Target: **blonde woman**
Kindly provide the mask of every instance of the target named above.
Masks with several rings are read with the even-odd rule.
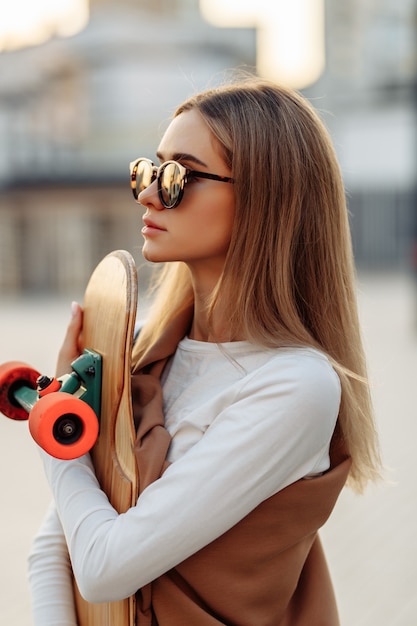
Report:
[[[142,487],[137,504],[124,515],[117,515],[101,492],[88,457],[75,461],[60,461],[43,456],[55,503],[35,541],[29,563],[36,625],[76,625],[68,563],[68,550],[80,590],[90,602],[111,601],[137,593],[137,626],[337,626],[339,621],[331,582],[317,532],[327,519],[346,480],[357,491],[379,476],[380,464],[357,314],[351,244],[342,180],[329,136],[311,106],[296,92],[253,78],[200,93],[179,106],[157,149],[159,167],[144,157],[131,163],[131,182],[135,199],[144,206],[143,257],[162,266],[150,314],[135,345],[132,394],[138,428],[136,451]],[[82,310],[76,305],[58,361],[58,373],[63,373],[77,354],[77,340],[82,328]]]

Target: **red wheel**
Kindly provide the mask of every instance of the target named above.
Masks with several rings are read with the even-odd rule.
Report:
[[[28,420],[28,412],[20,406],[14,398],[13,392],[23,386],[29,387],[33,389],[37,388],[36,381],[41,374],[26,364],[18,361],[12,361],[0,365],[0,412],[12,419],[19,420]]]
[[[92,408],[82,400],[64,392],[55,392],[40,398],[31,410],[29,418],[29,429],[34,440],[49,454],[57,458],[66,460],[78,458],[89,451],[93,447],[98,435],[99,426],[97,417]]]

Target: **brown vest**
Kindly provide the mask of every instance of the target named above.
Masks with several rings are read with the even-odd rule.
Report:
[[[322,476],[314,479],[297,481],[262,503],[226,533],[142,589],[137,592],[137,626],[339,626],[339,621],[332,585],[317,531],[328,519],[349,472],[350,462],[341,445],[336,430],[331,447],[331,469]],[[132,378],[132,392],[135,416],[138,426],[135,452],[139,470],[140,492],[149,484],[160,477],[166,467],[166,455],[171,439],[164,427],[161,386],[159,380],[167,359],[174,352],[178,342],[188,330],[190,311],[183,313],[139,363]]]

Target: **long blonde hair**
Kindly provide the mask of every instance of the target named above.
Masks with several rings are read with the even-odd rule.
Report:
[[[367,481],[379,478],[380,461],[357,311],[353,257],[344,189],[340,170],[329,135],[311,105],[296,92],[259,79],[251,78],[205,91],[185,101],[175,112],[174,117],[192,109],[198,110],[218,141],[226,164],[230,167],[234,181],[236,211],[231,241],[222,276],[207,307],[211,315],[219,304],[230,328],[236,328],[248,340],[263,346],[306,345],[318,348],[328,355],[341,380],[342,396],[339,418],[340,434],[353,462],[348,483],[360,492]],[[135,348],[134,359],[138,359],[177,313],[192,303],[193,295],[188,269],[182,262],[166,265],[160,276],[152,316]]]

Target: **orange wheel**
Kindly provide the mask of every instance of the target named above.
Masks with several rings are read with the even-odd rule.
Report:
[[[19,420],[28,420],[28,412],[20,406],[14,398],[13,392],[21,387],[25,386],[33,389],[37,389],[37,380],[40,374],[28,365],[24,363],[16,361],[12,361],[0,365],[0,412],[12,419]]]
[[[55,392],[40,398],[31,410],[29,418],[29,429],[34,440],[49,454],[57,458],[66,460],[78,458],[89,451],[97,440],[99,426],[97,417],[92,408],[82,400],[64,392]]]

